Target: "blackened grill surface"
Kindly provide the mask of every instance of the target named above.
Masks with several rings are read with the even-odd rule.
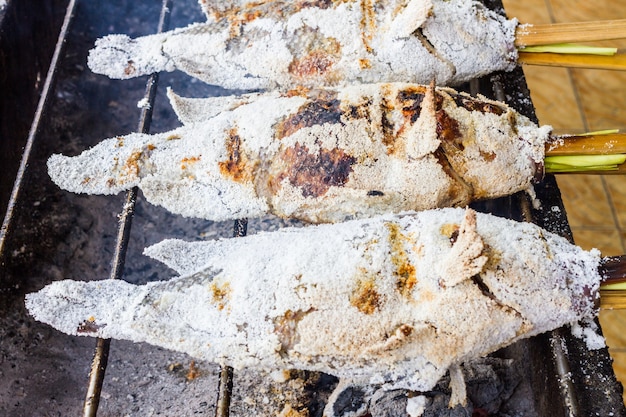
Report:
[[[136,130],[140,111],[135,104],[144,96],[146,78],[116,82],[91,73],[85,66],[87,53],[96,38],[113,32],[139,36],[156,32],[161,3],[113,0],[105,2],[81,1],[58,72],[55,97],[48,111],[30,163],[25,187],[28,191],[21,198],[0,278],[0,414],[8,416],[80,415],[95,343],[93,339],[68,337],[30,319],[23,308],[23,294],[39,289],[48,282],[64,278],[90,280],[108,278],[124,196],[79,196],[59,190],[48,178],[44,164],[51,153],[77,154],[103,139]],[[214,415],[218,368],[210,363],[192,363],[192,358],[143,344],[113,341],[98,416],[191,415]],[[493,363],[515,357],[522,383],[506,383],[511,371],[498,386],[508,395],[491,415],[568,415],[556,379],[547,335],[496,352]],[[183,237],[189,240],[232,236],[232,222],[216,223],[178,217],[145,202],[140,194],[136,207],[124,278],[135,284],[169,276],[173,272],[140,254],[144,247],[169,237]],[[231,416],[244,415],[244,411],[287,400],[296,408],[298,404],[312,416],[319,416],[330,390],[337,384],[333,377],[294,371],[289,382],[278,382],[265,375],[248,371],[235,373]],[[581,415],[625,415],[619,384],[615,381],[607,351],[590,352],[564,331]],[[198,97],[228,93],[175,73],[161,74],[151,132],[168,130],[179,125],[164,96],[164,86],[170,86],[181,95]],[[536,221],[550,230],[571,237],[554,179],[550,176],[537,189],[545,206],[532,214]],[[11,130],[10,124],[27,117],[34,107],[37,72],[45,74],[46,52],[55,46],[42,42],[40,64],[24,64],[24,93],[30,96],[13,121],[2,112],[3,129]],[[535,115],[520,70],[496,76],[514,107],[531,117]],[[522,195],[478,204],[477,209],[522,220]],[[178,27],[202,19],[196,0],[175,0],[171,26]],[[377,398],[370,411],[375,415],[402,416],[394,407],[405,397],[393,393]],[[249,221],[248,234],[297,223],[266,219]],[[50,19],[50,25],[62,18],[65,2],[41,9]],[[480,81],[481,93],[492,96],[492,76]],[[428,398],[444,402],[445,382]],[[33,29],[34,17],[21,14],[17,21]],[[469,415],[467,410],[454,410],[435,415]],[[1,38],[2,53],[17,47]],[[346,408],[359,406],[350,398],[344,398]],[[32,29],[25,42],[33,42],[37,31]],[[19,130],[28,132],[22,120]],[[3,110],[12,103],[2,102]],[[490,0],[492,8],[500,6]]]

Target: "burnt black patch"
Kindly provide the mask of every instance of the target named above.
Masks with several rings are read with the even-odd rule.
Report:
[[[370,120],[371,118],[369,109],[372,103],[372,99],[368,97],[364,98],[363,102],[359,104],[355,105],[350,105],[345,112],[345,116],[351,119],[365,119]]]
[[[462,138],[462,134],[459,127],[459,123],[444,110],[441,109],[436,112],[436,131],[438,138],[447,143],[452,145],[460,151],[465,150],[461,140]]]
[[[478,111],[482,113],[490,113],[498,115],[503,115],[506,111],[505,109],[492,103],[487,102],[460,94],[450,94],[451,97],[458,106],[466,109],[470,111]]]
[[[459,230],[457,229],[455,229],[451,234],[449,238],[451,244],[454,245],[456,242],[458,238],[459,234]]]
[[[276,128],[276,135],[279,140],[290,135],[303,128],[330,123],[332,124],[341,123],[342,112],[339,107],[341,102],[336,99],[317,99],[308,102],[299,108],[297,112],[288,116]]]
[[[395,148],[395,140],[396,138],[394,134],[395,127],[392,121],[388,115],[393,110],[393,106],[385,99],[383,99],[380,104],[381,112],[381,124],[383,136],[382,140],[384,145],[387,147],[387,152],[390,154],[394,152]]]
[[[382,196],[385,194],[381,191],[377,190],[371,190],[367,192],[367,196]]]
[[[353,413],[359,411],[363,406],[368,395],[362,387],[354,386],[349,386],[340,393],[333,405],[333,409],[334,415],[339,416],[349,413]]]
[[[347,154],[341,149],[322,149],[316,154],[309,153],[309,149],[304,145],[297,143],[295,146],[287,149],[283,152],[282,159],[288,164],[288,169],[284,174],[289,180],[291,184],[301,188],[303,197],[318,197],[324,195],[331,186],[343,186],[348,180],[349,175],[352,171],[352,166],[357,159]]]
[[[408,90],[403,90],[398,93],[397,98],[398,102],[401,103],[402,112],[405,117],[409,119],[412,124],[419,118],[425,93],[424,89],[406,89]]]
[[[479,275],[474,275],[471,279],[474,284],[480,289],[484,296],[497,301],[496,297],[495,296],[491,291],[489,288]]]

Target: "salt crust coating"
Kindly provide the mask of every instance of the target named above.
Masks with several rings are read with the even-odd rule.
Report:
[[[89,55],[88,64],[92,71],[120,80],[163,71],[181,70],[208,83],[236,89],[286,89],[298,86],[318,87],[362,83],[401,81],[427,84],[433,80],[439,85],[455,85],[500,70],[512,70],[516,65],[517,51],[513,45],[517,20],[508,20],[475,1],[461,0],[388,0],[376,2],[375,7],[367,0],[350,0],[338,2],[311,2],[269,1],[226,10],[219,18],[163,33],[133,39],[123,34],[110,35],[97,40]]]
[[[487,354],[514,342],[597,314],[594,305],[601,278],[597,270],[600,259],[598,251],[587,252],[536,226],[460,209],[443,209],[302,228],[291,228],[234,239],[190,243],[169,239],[147,249],[145,253],[180,271],[183,276],[138,287],[119,280],[80,282],[67,280],[56,282],[26,297],[26,307],[34,317],[68,334],[123,339],[148,343],[189,354],[194,357],[242,368],[315,370],[364,383],[386,383],[385,387],[425,391],[431,389],[449,367]]]
[[[508,195],[528,188],[543,158],[550,127],[538,127],[506,105],[482,97],[476,98],[444,88],[437,89],[411,84],[392,83],[360,85],[338,89],[313,90],[302,94],[258,93],[235,97],[220,97],[208,99],[183,99],[170,92],[171,103],[185,125],[173,131],[152,135],[135,133],[106,140],[75,157],[52,155],[48,161],[49,175],[56,184],[68,191],[93,194],[114,194],[138,185],[149,201],[178,214],[215,220],[260,216],[268,213],[315,223],[334,222],[392,212],[468,205],[471,201]]]

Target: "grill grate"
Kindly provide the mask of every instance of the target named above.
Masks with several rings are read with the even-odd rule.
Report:
[[[81,40],[80,36],[96,23],[82,21],[89,6],[71,0],[68,4],[66,22],[59,38],[57,60],[52,61],[50,76],[66,77],[70,81],[45,82],[52,95],[44,94],[28,139],[35,147],[31,155],[29,144],[24,153],[23,168],[13,184],[23,193],[14,193],[2,231],[2,294],[11,299],[7,311],[18,311],[21,316],[9,323],[10,314],[3,311],[3,327],[19,328],[27,318],[20,303],[24,293],[41,287],[44,282],[64,276],[78,257],[97,259],[73,273],[75,278],[94,279],[105,272],[106,259],[112,259],[108,277],[138,281],[146,276],[164,276],[168,273],[148,265],[137,251],[146,246],[146,230],[166,225],[164,231],[152,235],[152,243],[172,234],[189,235],[219,235],[228,225],[177,219],[143,203],[137,189],[131,190],[123,200],[94,197],[92,210],[115,212],[119,221],[117,236],[110,235],[111,221],[93,218],[89,224],[82,213],[70,208],[83,203],[81,197],[69,196],[51,186],[45,175],[45,160],[51,152],[76,152],[85,148],[86,143],[58,146],[50,138],[69,128],[59,119],[72,108],[62,104],[77,102],[93,107],[99,122],[92,130],[92,141],[122,132],[129,118],[126,109],[134,107],[118,103],[137,101],[128,91],[137,91],[139,84],[131,81],[105,81],[104,87],[79,87],[75,72],[84,72],[84,56],[75,56],[70,47],[77,43],[88,49],[94,39]],[[33,331],[19,330],[36,338],[36,332],[44,333],[43,340],[53,346],[22,340],[18,334],[0,337],[5,359],[9,340],[35,351],[48,361],[41,366],[51,374],[59,374],[55,367],[67,369],[77,361],[77,377],[66,381],[72,400],[59,401],[61,391],[51,388],[57,380],[15,378],[25,388],[24,401],[16,405],[10,403],[17,389],[12,386],[7,397],[0,397],[0,410],[5,415],[37,415],[28,411],[47,409],[51,415],[75,415],[81,401],[84,416],[107,415],[121,414],[120,410],[103,407],[111,398],[120,397],[121,402],[134,403],[136,398],[148,393],[144,405],[131,407],[129,414],[146,415],[150,403],[156,401],[153,386],[164,382],[146,377],[158,365],[162,370],[164,363],[153,364],[154,358],[137,347],[127,348],[123,342],[98,340],[85,397],[77,400],[85,385],[83,369],[88,369],[87,352],[93,351],[93,345],[54,335],[49,330],[35,324],[27,324]],[[582,343],[562,329],[515,345],[506,351],[505,356],[520,351],[519,357],[528,358],[527,383],[538,415],[590,416],[595,415],[626,415],[621,399],[621,388],[614,378],[607,350],[588,352]],[[543,204],[541,211],[531,209],[525,196],[519,195],[478,204],[476,208],[499,215],[532,222],[572,239],[554,177],[548,176],[535,190]],[[171,361],[171,353],[163,352],[156,360],[167,360],[173,372],[168,382],[183,380],[183,389],[176,391],[184,399],[179,407],[192,415],[189,399],[197,398],[202,413],[209,413],[212,407],[218,417],[228,416],[232,400],[245,403],[245,390],[255,390],[255,385],[237,382],[238,375],[227,367],[219,370],[219,383],[212,392],[201,389],[190,396],[182,393],[192,390],[193,383],[180,378],[179,366]],[[500,74],[468,83],[467,90],[507,101],[532,119],[534,114],[521,70]],[[140,31],[132,22],[153,20],[144,16],[159,16],[158,32],[166,28],[174,5],[172,0],[164,0],[159,10],[146,10],[119,0],[110,6],[119,14],[137,7],[138,19],[129,13],[129,29],[102,28],[102,33]],[[148,78],[145,90],[150,106],[143,108],[137,130],[144,133],[151,129],[153,112],[157,130],[165,129],[160,120],[170,110],[156,101],[158,76]],[[323,397],[336,381],[304,374],[304,380],[312,380],[309,389]],[[66,249],[73,254],[60,254],[58,246],[76,232],[75,222],[80,224],[85,235],[79,243]],[[119,371],[126,365],[145,373],[134,388],[125,388],[136,375]],[[286,222],[262,220],[251,224],[255,230],[282,227]],[[234,223],[233,237],[244,236],[249,228],[246,219]],[[196,91],[198,86],[190,86],[187,78],[178,79],[168,74],[166,81]],[[131,352],[144,353],[144,367],[131,367]],[[177,0],[176,7],[197,9],[196,0]],[[49,353],[71,349],[72,355],[55,360]],[[46,275],[41,272],[60,263],[67,262],[63,269]],[[58,216],[61,224],[40,222],[51,214]],[[16,374],[29,370],[25,360],[18,361]],[[311,401],[310,415],[320,415],[321,406]],[[197,95],[226,94],[218,89],[201,90]],[[113,371],[111,384],[103,384],[106,369]],[[68,30],[69,19],[74,13],[76,29]],[[487,0],[489,8],[501,8],[499,1]],[[181,415],[177,412],[163,406],[165,415]],[[95,100],[108,101],[106,109],[99,108]],[[64,57],[59,46],[68,43],[68,52]],[[28,277],[42,274],[42,279],[25,282]],[[49,387],[50,396],[41,395],[42,386]],[[112,123],[121,114],[126,122]],[[114,133],[103,133],[109,123]],[[40,260],[39,253],[53,253]],[[90,132],[89,122],[86,127],[79,133]],[[42,242],[34,243],[40,236],[45,236]],[[67,217],[57,214],[68,210]],[[148,221],[154,215],[161,220]],[[117,213],[120,203],[124,209]]]

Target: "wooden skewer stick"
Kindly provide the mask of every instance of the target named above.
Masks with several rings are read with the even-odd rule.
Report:
[[[626,153],[626,134],[615,133],[613,134],[589,135],[578,135],[554,137],[553,140],[546,144],[545,155],[550,156],[591,155],[601,155],[622,154]]]
[[[518,63],[530,65],[567,67],[576,68],[598,69],[617,70],[626,70],[626,54],[618,54],[610,56],[579,54],[536,53],[530,52],[519,52]]]
[[[519,25],[516,30],[516,36],[515,45],[518,47],[555,44],[562,43],[596,41],[626,38],[626,19],[613,20],[567,23],[531,25]]]

